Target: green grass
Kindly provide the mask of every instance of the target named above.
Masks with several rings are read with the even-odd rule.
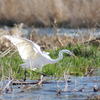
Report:
[[[67,74],[71,74],[76,76],[80,76],[84,75],[86,71],[90,68],[100,67],[100,53],[99,48],[98,46],[90,45],[83,45],[81,44],[73,46],[69,44],[68,46],[64,48],[59,48],[57,51],[53,52],[55,51],[50,51],[50,54],[51,58],[55,58],[54,59],[58,57],[58,54],[60,50],[64,49],[68,49],[74,53],[79,59],[75,59],[74,57],[70,57],[69,55],[65,54],[64,55],[63,59],[57,63],[55,64],[50,65],[46,65],[43,69],[43,72],[53,75],[58,76],[62,76],[64,71],[67,72],[69,73]]]
[[[79,59],[75,59],[75,58],[65,53],[62,55],[64,56],[62,60],[57,63],[53,64],[49,64],[43,67],[42,69],[42,73],[49,75],[50,75],[54,76],[59,77],[63,76],[63,73],[66,72],[66,74],[70,74],[76,76],[83,76],[86,72],[87,71],[92,68],[99,67],[100,67],[100,53],[99,46],[91,45],[80,44],[74,45],[68,44],[66,47],[58,48],[59,49],[55,51],[51,50],[45,50],[49,52],[50,52],[50,57],[54,59],[56,59],[58,57],[59,51],[63,49],[67,49],[73,52]],[[23,63],[23,60],[22,62],[21,58],[18,53],[15,53],[11,55],[10,54],[5,56],[6,57],[1,57],[0,60],[1,63],[0,64],[1,69],[0,72],[0,76],[13,77],[13,78],[22,79],[24,76],[24,68],[23,68],[19,65]],[[39,73],[35,73],[40,71],[37,68],[36,72],[30,70],[31,69],[27,69],[27,78],[32,79],[37,79],[39,75],[37,74]]]

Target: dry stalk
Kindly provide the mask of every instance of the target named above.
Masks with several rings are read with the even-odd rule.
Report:
[[[58,35],[57,34],[57,39],[61,47],[63,47],[63,44],[60,39]]]
[[[4,57],[5,56],[11,51],[10,47],[0,55],[0,57]]]
[[[75,86],[74,90],[76,91],[77,85],[77,79],[75,79]]]
[[[15,80],[13,79],[11,80],[10,80],[6,86],[0,91],[4,92],[6,88],[7,89],[8,89],[10,84],[11,83]]]
[[[65,74],[65,71],[64,73],[64,78],[66,85],[65,83],[65,87],[63,91],[65,91],[63,92],[67,91],[68,83],[67,84],[68,75]]]
[[[59,85],[57,83],[57,88],[58,90],[57,95],[59,96],[61,94]]]

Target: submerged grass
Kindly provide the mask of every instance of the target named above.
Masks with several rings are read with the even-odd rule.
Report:
[[[49,76],[62,77],[65,71],[66,75],[67,74],[76,76],[93,75],[93,70],[91,70],[99,67],[100,67],[100,50],[99,46],[84,44],[79,44],[73,45],[70,43],[65,47],[59,47],[58,49],[54,51],[55,50],[49,50],[47,49],[46,51],[50,52],[50,57],[54,59],[56,59],[58,57],[59,51],[63,49],[67,49],[73,52],[79,59],[75,59],[75,58],[70,56],[67,54],[63,54],[63,56],[64,56],[62,60],[57,63],[53,64],[49,64],[43,67],[42,69],[42,73],[43,73]],[[20,64],[24,63],[23,62],[21,59],[21,58],[17,51],[16,53],[11,53],[5,56],[6,57],[1,57],[0,60],[1,63],[0,64],[1,68],[0,73],[1,76],[4,76],[12,78],[22,79],[24,76],[24,68],[22,68]],[[32,71],[29,69],[27,69],[27,78],[32,79],[37,79],[39,76],[39,69],[36,69],[36,72]]]

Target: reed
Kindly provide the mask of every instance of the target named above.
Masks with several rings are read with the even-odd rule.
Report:
[[[59,26],[72,27],[93,27],[100,26],[100,10],[99,8],[100,4],[99,0],[40,0],[28,0],[30,1],[24,0],[0,0],[0,24],[6,24],[11,25],[15,23],[20,23],[22,22],[28,25],[32,25],[34,24],[36,26],[42,26],[40,25],[49,26],[47,25],[51,26],[55,21],[56,20],[59,25]]]

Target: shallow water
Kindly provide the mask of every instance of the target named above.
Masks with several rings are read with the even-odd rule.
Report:
[[[100,29],[92,28],[91,29],[85,28],[76,29],[64,28],[57,28],[57,30],[53,29],[55,28],[35,28],[34,30],[40,34],[48,34],[48,35],[56,32],[57,31],[57,34],[62,35],[64,34],[65,35],[73,36],[78,34],[76,33],[80,34],[84,35],[83,34],[85,35],[90,34],[98,36],[100,36]]]
[[[13,86],[13,91],[11,92],[10,90],[8,93],[4,93],[0,95],[0,99],[1,98],[8,100],[18,100],[16,99],[23,100],[64,100],[68,99],[72,100],[81,99],[79,100],[83,99],[87,99],[89,95],[93,97],[94,95],[97,96],[99,95],[100,97],[100,90],[96,92],[95,93],[93,87],[96,86],[96,89],[100,88],[100,76],[95,76],[93,77],[71,77],[67,82],[68,86],[66,90],[64,91],[66,83],[64,80],[58,82],[57,80],[49,80],[47,81],[51,83],[44,84],[40,87],[36,86],[31,89],[28,91],[29,90],[22,92],[20,91],[22,91],[22,87],[19,85],[17,85]],[[58,96],[58,86],[59,88],[60,93]]]
[[[99,36],[100,38],[100,29],[98,28],[93,28],[89,29],[87,28],[83,28],[77,29],[79,28],[74,29],[66,28],[57,28],[57,30],[56,30],[53,28],[48,28],[50,27],[46,28],[35,28],[33,29],[29,27],[30,28],[23,28],[21,29],[23,33],[27,38],[28,34],[29,36],[31,32],[36,33],[42,34],[46,34],[50,35],[51,34],[55,34],[57,32],[58,35],[62,35],[73,36],[78,36],[79,34],[84,35],[92,35]],[[6,26],[1,27],[5,30],[9,30],[13,29],[13,28]]]

